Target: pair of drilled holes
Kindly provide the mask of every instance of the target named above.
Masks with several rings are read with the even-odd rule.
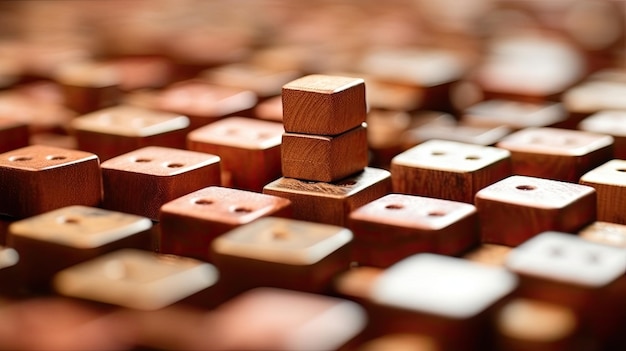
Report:
[[[184,166],[184,164],[180,163],[173,162],[171,163],[167,163],[166,162],[165,167],[172,168],[180,168]],[[153,161],[152,159],[146,158],[139,158],[132,160],[137,163],[148,163]]]
[[[257,132],[253,133],[248,133],[244,136],[247,138],[251,138],[257,140],[262,140],[270,137],[272,136],[268,133],[260,132]],[[229,128],[224,131],[225,136],[226,135],[233,136],[240,134],[241,130],[233,128]]]
[[[240,206],[234,206],[230,208],[230,211],[235,213],[242,214],[248,213],[252,212],[252,209],[246,207]],[[198,205],[205,206],[211,205],[215,202],[214,201],[210,199],[197,199],[193,201],[193,202]]]
[[[425,214],[429,217],[440,217],[445,216],[445,213],[443,211],[439,211],[435,210],[434,211],[430,211]],[[404,206],[400,204],[390,204],[385,206],[385,208],[389,210],[400,210],[404,208]]]
[[[10,161],[15,162],[20,162],[29,161],[33,159],[33,157],[29,156],[14,156],[9,158]],[[60,155],[49,155],[45,157],[47,158],[45,159],[55,161],[60,160],[64,160],[68,157]]]
[[[588,252],[586,256],[585,257],[588,263],[595,264],[599,263],[601,258],[601,255],[597,253],[592,252]],[[566,253],[564,249],[560,247],[552,247],[549,252],[551,256],[559,258],[562,258],[566,256]]]
[[[473,161],[474,160],[478,160],[482,157],[475,155],[469,155],[464,158],[467,160]],[[442,151],[432,151],[431,154],[433,156],[443,156],[447,154],[446,152]]]

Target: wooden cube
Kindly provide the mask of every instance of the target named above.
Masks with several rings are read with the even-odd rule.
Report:
[[[0,118],[0,153],[2,153],[16,149],[28,146],[29,142],[29,134],[28,125],[19,121],[5,118]]]
[[[578,235],[582,238],[590,241],[623,248],[626,248],[626,225],[599,221],[595,221],[578,232]]]
[[[260,192],[265,185],[281,176],[281,137],[284,130],[283,126],[279,123],[240,117],[230,117],[190,132],[187,137],[188,150],[204,152],[216,155],[221,158],[223,185],[235,188]]]
[[[64,96],[64,104],[75,112],[82,114],[115,105],[121,99],[121,92],[119,88],[120,79],[116,70],[100,63],[89,61],[76,61],[62,64],[55,71],[53,75],[54,80],[61,85]]]
[[[510,175],[511,175],[510,155],[508,151],[500,148],[440,140],[431,140],[416,146],[398,155],[392,159],[391,168],[393,188],[394,192],[472,203],[477,191]]]
[[[465,109],[461,118],[464,124],[479,127],[491,127],[506,126],[514,130],[518,130],[530,127],[549,127],[563,121],[567,118],[567,114],[562,104],[547,101],[543,102],[526,102],[511,100],[492,99],[492,100],[482,101]]]
[[[514,133],[502,139],[496,146],[510,151],[513,174],[567,181],[576,183],[583,174],[611,159],[613,154],[613,140],[611,136],[579,131],[554,128],[528,128]]]
[[[349,214],[357,208],[373,200],[381,197],[391,192],[391,175],[388,171],[381,169],[366,167],[362,172],[334,183],[314,182],[303,181],[293,178],[282,177],[266,185],[263,189],[263,193],[286,198],[292,202],[293,208],[293,218],[302,220],[337,225],[346,227]]]
[[[147,146],[159,146],[184,149],[186,145],[186,137],[189,121],[187,117],[172,113],[159,111],[128,105],[120,105],[100,110],[72,119],[71,127],[77,140],[79,149],[97,154],[102,161]]]
[[[209,249],[212,241],[219,236],[235,228],[263,217],[270,216],[287,218],[291,216],[291,202],[285,198],[236,189],[215,186],[198,190],[166,203],[161,207],[159,215],[159,252],[180,255],[210,261]]]
[[[390,194],[372,201],[349,214],[349,228],[354,232],[353,260],[364,266],[387,267],[413,254],[424,252],[437,253],[447,255],[458,255],[479,244],[480,237],[477,212],[473,205],[459,202],[401,194]]]
[[[488,146],[493,146],[499,141],[507,135],[511,133],[511,129],[505,126],[487,127],[472,126],[463,124],[447,124],[429,123],[409,130],[403,134],[402,139],[403,144],[407,146],[407,149],[430,140],[446,140],[469,144]]]
[[[320,293],[330,291],[333,278],[339,273],[348,269],[350,265],[350,249],[353,236],[350,230],[338,226],[274,217],[265,217],[236,228],[215,239],[212,244],[212,260],[222,275],[222,281],[232,295],[257,287],[264,286]]]
[[[360,126],[336,136],[313,135],[307,134],[284,133],[282,137],[281,153],[282,175],[286,177],[319,182],[333,182],[357,173],[365,168],[368,164],[368,148],[366,126]]]
[[[220,157],[211,154],[163,147],[149,146],[113,158],[102,163],[101,167],[102,171],[104,194],[102,206],[108,209],[141,215],[156,221],[161,206],[167,202],[197,190],[213,185],[220,185]]]
[[[15,293],[19,291],[20,287],[17,282],[18,274],[17,269],[19,261],[19,253],[13,248],[7,247],[3,245],[0,245],[0,291],[3,295]]]
[[[626,91],[626,82],[614,81],[603,79],[588,79],[566,91],[563,95],[562,100],[565,107],[570,114],[569,119],[574,128],[583,120],[591,115],[601,111],[612,110],[621,110],[626,109],[626,103],[622,98]]]
[[[614,158],[619,159],[626,159],[626,110],[605,110],[595,113],[584,119],[579,123],[578,128],[583,131],[601,134],[606,134],[612,136],[614,140]]]
[[[68,206],[15,222],[10,225],[6,243],[17,250],[20,255],[19,269],[21,283],[32,289],[47,289],[51,278],[57,272],[72,265],[82,262],[108,252],[125,247],[133,247],[147,250],[151,248],[151,234],[152,222],[147,218],[129,214],[92,207],[80,206]]]
[[[620,224],[626,224],[626,160],[618,160],[614,159],[584,174],[580,179],[580,184],[593,187],[596,191],[597,195],[597,219],[600,221],[610,222]]]
[[[477,247],[473,250],[463,255],[463,258],[471,261],[489,265],[504,266],[506,259],[512,248],[508,246],[493,244],[483,243]]]
[[[218,86],[233,87],[253,91],[259,99],[265,99],[269,97],[280,95],[282,86],[297,78],[299,74],[297,70],[290,69],[265,67],[258,65],[254,65],[247,63],[235,63],[223,65],[218,67],[208,69],[199,73],[199,77],[209,82]]]
[[[476,194],[475,203],[480,217],[482,241],[488,243],[516,246],[536,235],[544,231],[551,230],[570,232],[575,232],[584,226],[596,220],[596,191],[591,187],[577,184],[527,176],[511,176],[481,190]]]
[[[57,292],[63,295],[115,305],[140,310],[157,310],[173,304],[214,285],[218,279],[218,273],[214,266],[194,259],[171,255],[163,255],[148,251],[133,249],[121,249],[92,259],[62,270],[54,276],[54,287]]]
[[[102,180],[99,160],[96,155],[88,152],[38,145],[32,145],[0,154],[0,213],[16,217],[26,217],[38,214],[58,208],[71,205],[99,206],[102,197]]]
[[[335,135],[343,133],[360,125],[365,121],[367,111],[365,95],[365,84],[363,79],[338,76],[322,75],[315,74],[303,77],[285,84],[282,89],[283,115],[283,123],[287,132],[294,133],[325,135]]]

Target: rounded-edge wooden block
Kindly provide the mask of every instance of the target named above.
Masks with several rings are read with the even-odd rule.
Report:
[[[0,208],[0,212],[7,215],[22,218],[42,213],[61,207],[73,205],[98,206],[102,200],[103,186],[99,160],[97,155],[88,152],[41,145],[32,145],[0,154]]]
[[[585,173],[580,179],[579,184],[593,187],[596,191],[597,195],[597,220],[621,224],[626,224],[626,160],[621,160],[613,159],[604,164]]]
[[[472,126],[489,127],[497,127],[503,125],[515,130],[518,130],[529,127],[548,127],[563,121],[567,118],[567,114],[562,104],[548,101],[538,102],[527,102],[511,100],[495,99],[480,102],[466,108],[461,119],[464,124]]]
[[[29,132],[28,125],[18,120],[15,120],[2,117],[4,118],[0,118],[0,153],[7,152],[16,149],[28,146],[29,144]]]
[[[626,159],[626,110],[603,110],[589,116],[581,121],[578,125],[578,129],[588,132],[611,135],[614,140],[614,158],[619,159]]]
[[[284,85],[282,89],[283,119],[286,132],[323,135],[337,135],[354,128],[365,122],[367,110],[365,94],[365,81],[360,78],[315,74],[299,78]]]

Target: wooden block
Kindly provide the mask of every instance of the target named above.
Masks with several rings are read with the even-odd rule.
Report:
[[[571,183],[539,178],[523,176],[511,176],[481,190],[476,194],[475,205],[477,207],[481,225],[482,242],[512,246],[516,246],[536,235],[544,231],[551,230],[570,232],[575,232],[584,226],[596,220],[596,192],[592,187]]]
[[[583,174],[599,166],[612,158],[613,151],[613,138],[609,136],[581,131],[552,128],[528,128],[514,133],[502,139],[496,146],[511,151],[513,174],[567,181],[577,183]]]
[[[578,232],[578,235],[582,238],[590,241],[623,248],[626,248],[626,225],[607,222],[595,221]]]
[[[366,126],[362,125],[336,136],[331,136],[291,133],[287,132],[282,135],[281,155],[282,169],[282,175],[286,177],[319,182],[333,182],[357,173],[363,170],[368,164],[368,148]]]
[[[626,160],[618,160],[614,159],[584,174],[580,179],[580,184],[593,187],[596,191],[597,195],[597,220],[602,221],[622,224],[626,224],[626,184]]]
[[[32,134],[43,132],[57,132],[63,129],[77,113],[64,106],[59,103],[42,100],[23,94],[14,90],[0,92],[0,115],[5,118],[28,124],[31,135]]]
[[[231,230],[260,218],[269,216],[290,218],[292,210],[290,201],[280,197],[236,189],[221,187],[208,187],[193,192],[171,201],[163,205],[160,210],[159,217],[160,232],[159,237],[159,252],[191,257],[206,261],[210,261],[209,249],[212,241],[219,236]]]
[[[387,269],[376,279],[371,298],[379,307],[370,314],[370,328],[374,329],[376,334],[403,333],[422,333],[431,336],[445,350],[474,349],[488,349],[490,340],[483,336],[494,306],[507,298],[518,285],[517,276],[502,267],[487,266],[448,256],[424,253],[410,256]]]
[[[279,122],[283,122],[282,96],[276,96],[260,102],[255,106],[253,116],[260,119],[265,120]]]
[[[402,142],[406,149],[410,148],[430,140],[444,140],[477,145],[492,146],[511,133],[511,129],[505,126],[489,127],[481,127],[462,124],[449,124],[429,123],[406,131],[402,136]]]
[[[353,266],[348,270],[338,275],[334,282],[334,291],[339,295],[358,302],[363,305],[371,302],[371,294],[376,281],[384,271],[384,269],[380,268],[364,266]]]
[[[260,192],[265,185],[281,176],[281,137],[284,130],[283,126],[279,123],[240,117],[230,117],[192,131],[187,135],[187,144],[189,150],[204,152],[219,156],[221,160],[223,179],[228,179],[222,183],[226,186]]]
[[[626,92],[626,82],[601,79],[588,79],[568,90],[563,95],[562,100],[565,107],[570,114],[569,118],[572,122],[573,128],[585,118],[595,113],[606,110],[621,110],[626,109],[626,103],[622,98]]]
[[[218,279],[218,273],[214,266],[194,259],[171,255],[163,255],[147,251],[132,249],[121,249],[92,259],[62,270],[54,276],[54,289],[62,295],[105,303],[140,310],[157,310],[173,304],[203,290],[208,289],[214,285]]]
[[[431,351],[440,351],[441,349],[437,344],[433,338],[428,335],[423,334],[403,333],[397,333],[395,334],[390,334],[381,336],[367,341],[359,346],[359,351],[372,351],[397,350],[408,350]]]
[[[18,276],[17,269],[20,257],[17,251],[13,248],[0,245],[0,292],[4,295],[16,293],[19,288],[19,284],[16,284]]]
[[[212,260],[221,273],[221,279],[230,296],[257,287],[265,286],[319,293],[329,292],[332,287],[332,281],[336,275],[348,269],[350,265],[350,249],[353,236],[350,230],[338,226],[274,217],[265,217],[238,227],[213,240],[211,248],[212,252]]]
[[[505,126],[514,130],[518,130],[530,127],[549,127],[565,120],[568,116],[562,104],[547,101],[543,102],[527,102],[511,100],[494,99],[492,100],[482,101],[465,109],[461,118],[464,124],[477,127],[492,127]]]
[[[28,125],[19,121],[4,118],[0,118],[0,153],[1,153],[28,146],[29,144],[29,134]]]
[[[118,88],[124,92],[128,92],[139,89],[160,88],[165,86],[171,82],[173,78],[175,66],[174,62],[170,59],[162,56],[154,55],[136,55],[134,56],[129,56],[111,57],[101,62],[102,66],[110,67],[116,70],[119,83]]]
[[[33,145],[0,154],[0,194],[0,213],[16,217],[26,217],[38,214],[58,208],[71,205],[99,206],[102,196],[102,181],[98,157],[94,154],[86,152],[39,145]]]
[[[318,75],[309,75],[290,82],[282,87],[283,119],[286,132],[296,133],[326,135],[335,135],[343,133],[360,125],[365,121],[367,111],[365,95],[365,84],[363,79],[338,76]]]
[[[113,107],[99,110],[73,119],[70,125],[78,143],[78,147],[82,150],[97,154],[102,161],[147,146],[158,146],[185,149],[189,120],[186,116],[128,105],[118,105]]]
[[[394,192],[473,203],[475,195],[477,191],[506,177],[511,174],[510,154],[506,149],[440,140],[430,140],[414,147],[398,155],[392,159],[391,168],[393,187]]]
[[[463,255],[463,258],[471,261],[489,265],[500,266],[504,266],[506,259],[512,248],[507,246],[501,245],[484,243],[479,246],[473,250]]]
[[[385,268],[413,254],[425,252],[449,255],[458,255],[479,244],[480,236],[476,208],[470,204],[439,199],[400,194],[389,194],[373,201],[351,212],[349,216],[349,228],[354,232],[353,249],[353,260],[361,265]]]
[[[604,110],[593,114],[579,122],[578,129],[583,131],[600,134],[606,134],[612,136],[614,140],[613,157],[617,159],[626,159],[626,111],[622,110]]]
[[[343,226],[347,225],[347,219],[350,213],[357,208],[373,200],[383,196],[391,192],[391,175],[387,170],[367,167],[360,173],[334,183],[313,182],[303,181],[293,178],[280,178],[266,185],[263,189],[263,193],[288,198],[293,204],[293,218],[302,220]]]
[[[113,158],[102,163],[101,167],[102,171],[104,194],[102,206],[108,209],[141,215],[156,221],[161,206],[170,201],[187,194],[211,185],[220,185],[220,157],[211,154],[170,148],[152,146],[139,149]]]
[[[299,77],[300,73],[296,70],[290,69],[277,69],[244,63],[233,63],[213,68],[208,69],[199,73],[200,78],[218,86],[222,86],[238,88],[253,91],[259,99],[265,99],[269,97],[281,95],[282,86]]]
[[[51,278],[57,272],[72,265],[82,262],[108,252],[125,247],[132,247],[144,249],[151,249],[151,221],[147,218],[93,207],[79,206],[68,206],[15,222],[10,225],[6,244],[16,249],[20,255],[19,269],[21,283],[34,290],[47,289]]]

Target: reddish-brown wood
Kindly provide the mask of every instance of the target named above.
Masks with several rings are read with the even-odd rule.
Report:
[[[29,143],[29,134],[28,125],[19,121],[4,118],[0,118],[0,153],[2,153],[27,146]]]
[[[280,95],[282,86],[297,78],[300,74],[297,70],[280,68],[276,68],[257,66],[247,63],[234,63],[209,69],[199,73],[200,78],[218,86],[231,87],[253,91],[259,99],[265,99],[269,97]]]
[[[319,135],[335,135],[343,133],[360,125],[365,121],[367,111],[365,95],[365,84],[363,79],[339,76],[321,75],[309,75],[290,82],[284,85],[282,91],[283,113],[283,121],[286,131],[292,133],[314,134]]]
[[[90,61],[66,62],[54,71],[53,79],[61,85],[64,96],[64,105],[77,113],[82,114],[111,106],[119,102],[121,95],[119,88],[120,79],[116,70],[96,62]]]
[[[102,179],[97,155],[88,152],[38,145],[33,145],[0,154],[0,209],[0,213],[16,217],[26,217],[70,205],[78,205],[95,206],[99,205],[102,198]]]
[[[459,255],[479,244],[480,236],[476,208],[470,204],[439,199],[400,194],[390,194],[374,200],[350,213],[348,227],[354,232],[353,249],[353,260],[361,265],[385,268],[413,254],[424,252],[437,253],[447,255]]]
[[[101,167],[103,180],[104,196],[102,204],[104,208],[141,215],[156,220],[161,206],[170,201],[197,190],[214,185],[220,185],[220,158],[214,155],[200,152],[153,146],[139,149],[113,158],[102,163]]]
[[[618,160],[614,159],[584,174],[580,179],[580,184],[593,187],[596,191],[597,195],[597,220],[621,224],[626,224],[626,160]]]
[[[256,105],[253,112],[253,116],[260,119],[265,120],[271,121],[282,122],[283,118],[282,96],[275,96],[261,102]]]
[[[210,261],[209,249],[212,241],[219,236],[235,228],[263,217],[271,216],[290,218],[292,210],[290,201],[280,197],[224,187],[208,187],[193,192],[164,204],[160,209],[159,218],[159,252],[175,254]]]
[[[488,243],[516,246],[543,231],[552,230],[567,232],[575,232],[584,226],[596,220],[596,191],[591,187],[577,184],[527,176],[511,176],[481,190],[476,194],[475,203],[480,217],[482,241]]]
[[[368,164],[368,148],[366,126],[362,125],[336,136],[331,136],[291,133],[287,132],[282,135],[281,156],[283,177],[295,178],[303,180],[323,182],[334,182],[362,171]]]
[[[581,121],[578,126],[580,130],[588,132],[608,135],[612,136],[614,140],[613,155],[614,159],[626,159],[626,110],[605,110],[593,114]]]
[[[409,130],[403,134],[402,141],[407,149],[430,140],[444,140],[476,145],[493,146],[499,141],[507,135],[511,133],[511,129],[505,126],[487,127],[483,127],[460,124],[429,123]]]
[[[293,203],[293,218],[302,220],[343,226],[347,225],[347,218],[351,211],[391,192],[391,175],[387,170],[367,167],[360,173],[333,183],[315,182],[304,181],[293,178],[282,177],[266,185],[263,189],[263,193],[287,198]]]
[[[284,128],[280,123],[264,121],[241,117],[230,117],[190,132],[187,137],[188,150],[198,151],[218,155],[221,159],[223,182],[225,186],[260,192],[265,185],[281,176],[281,138]]]

